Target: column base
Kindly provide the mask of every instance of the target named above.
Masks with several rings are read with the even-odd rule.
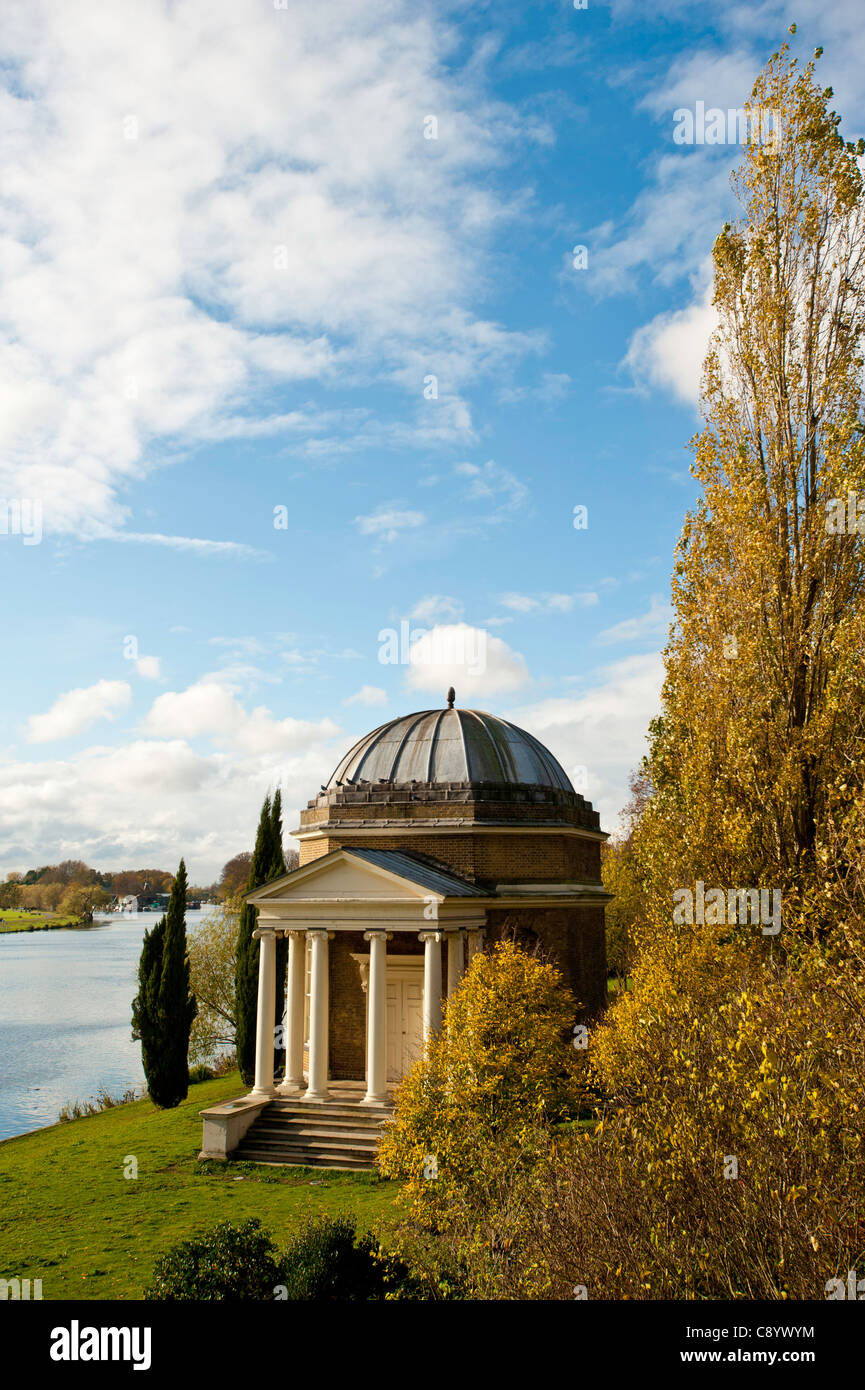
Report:
[[[248,1094],[248,1098],[273,1098],[277,1093],[276,1088],[272,1085],[268,1088],[254,1087]]]
[[[358,1104],[369,1107],[382,1107],[387,1106],[389,1102],[386,1094],[382,1096],[365,1096]]]
[[[301,1081],[285,1080],[276,1087],[276,1093],[279,1095],[298,1095],[305,1090],[305,1082]]]
[[[316,1092],[312,1092],[308,1089],[299,1097],[302,1101],[310,1103],[322,1103],[329,1102],[332,1098],[328,1091]]]

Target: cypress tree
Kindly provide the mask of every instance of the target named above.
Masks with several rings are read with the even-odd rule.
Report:
[[[159,1087],[159,1072],[162,1056],[159,1016],[159,993],[162,971],[163,945],[166,928],[166,918],[164,915],[158,922],[145,932],[138,968],[138,993],[132,1003],[132,1038],[141,1043],[142,1064],[149,1091]]]
[[[272,855],[270,867],[267,878],[268,882],[278,878],[286,873],[286,868],[282,840],[281,790],[277,789],[274,794],[271,809],[271,837]],[[281,1023],[285,1011],[288,952],[289,945],[287,935],[277,938],[276,949],[276,987],[275,1020],[277,1024]],[[277,1073],[284,1065],[286,1048],[275,1046],[274,1055],[274,1066]]]
[[[196,1001],[190,990],[190,965],[187,949],[185,914],[187,890],[187,876],[184,862],[182,858],[172,887],[166,919],[159,1001],[164,1030],[163,1046],[165,1053],[165,1088],[163,1098],[155,1097],[156,1103],[166,1107],[175,1106],[188,1095],[188,1057],[190,1030],[197,1011]]]
[[[245,1085],[252,1085],[254,1080],[259,948],[259,943],[252,935],[256,925],[257,912],[253,906],[244,901],[239,918],[235,972],[236,1022],[236,1045],[238,1066]],[[273,834],[272,805],[269,794],[262,805],[253,857],[246,889],[247,894],[266,882],[273,859]]]
[[[191,1025],[197,1010],[196,1000],[190,991],[190,967],[187,951],[185,916],[187,883],[185,863],[181,860],[171,891],[167,914],[145,935],[139,966],[139,994],[133,1002],[133,1037],[142,1042],[142,1062],[150,1096],[160,1108],[172,1108],[187,1096],[188,1088],[188,1050]]]

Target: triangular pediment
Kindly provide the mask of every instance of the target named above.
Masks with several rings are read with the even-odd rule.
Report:
[[[260,908],[270,904],[334,901],[403,902],[407,900],[428,901],[431,897],[442,903],[449,894],[409,876],[412,870],[402,865],[397,869],[370,862],[352,854],[350,850],[339,849],[283,876],[248,895],[246,900]]]

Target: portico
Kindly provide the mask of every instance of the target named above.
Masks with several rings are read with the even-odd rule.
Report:
[[[357,970],[357,982],[365,998],[364,1051],[365,1107],[385,1106],[388,1101],[388,1082],[395,1083],[426,1037],[441,1028],[443,986],[452,993],[480,943],[485,924],[484,891],[460,877],[430,867],[410,855],[394,851],[341,848],[253,893],[248,900],[258,908],[259,972],[255,1081],[250,1097],[296,1096],[310,1104],[326,1104],[330,1097],[332,1023],[339,1010],[331,999],[332,954],[361,941],[364,949],[347,951]],[[289,942],[284,1029],[285,1069],[281,1080],[274,1076],[275,1017],[277,937],[287,935]],[[421,1002],[419,1034],[404,1049],[389,1048],[389,1034],[412,1032],[411,999],[404,1005],[404,984],[412,985]]]

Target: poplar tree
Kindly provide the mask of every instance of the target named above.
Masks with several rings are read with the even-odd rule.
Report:
[[[757,78],[750,109],[772,112],[775,138],[747,145],[731,181],[741,216],[724,226],[713,247],[717,325],[704,367],[702,395],[703,428],[693,441],[693,469],[703,491],[678,544],[672,587],[674,622],[667,650],[662,715],[652,729],[648,771],[654,792],[638,835],[647,878],[658,887],[656,923],[669,918],[670,889],[701,879],[710,884],[768,886],[784,890],[785,916],[822,930],[816,905],[838,802],[862,782],[865,723],[861,694],[865,665],[865,444],[861,427],[865,275],[865,204],[859,157],[865,145],[843,140],[828,88],[821,89],[814,76],[821,49],[802,69],[783,46]]]

